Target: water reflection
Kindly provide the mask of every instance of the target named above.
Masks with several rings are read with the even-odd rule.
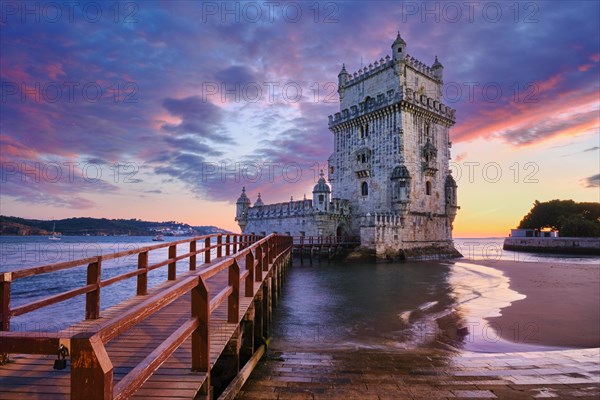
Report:
[[[308,266],[296,266],[291,269],[284,289],[284,295],[275,311],[274,320],[274,342],[285,344],[285,348],[320,349],[342,348],[359,349],[410,348],[435,341],[438,333],[436,318],[446,314],[454,302],[447,280],[451,266],[437,263],[343,264],[324,264]]]
[[[508,280],[499,270],[467,263],[455,263],[418,262],[374,264],[323,263],[319,264],[296,266],[290,269],[281,299],[274,313],[273,346],[283,350],[340,350],[365,349],[378,350],[411,349],[430,347],[485,352],[494,352],[544,350],[541,346],[513,343],[502,340],[495,330],[485,319],[500,315],[500,309],[526,297],[510,289]]]

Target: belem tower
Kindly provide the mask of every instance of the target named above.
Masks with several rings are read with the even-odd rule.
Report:
[[[436,57],[431,67],[407,54],[407,44],[399,34],[392,45],[392,56],[387,56],[351,74],[343,66],[338,76],[340,111],[329,117],[329,128],[333,134],[334,151],[328,160],[327,181],[323,173],[314,188],[312,199],[273,204],[263,204],[260,193],[253,206],[244,189],[236,204],[236,219],[243,233],[266,234],[274,232],[296,236],[359,236],[361,244],[358,252],[375,256],[380,259],[408,259],[459,256],[452,243],[452,229],[457,210],[457,186],[449,170],[450,148],[449,129],[455,122],[455,110],[442,103],[443,67]]]

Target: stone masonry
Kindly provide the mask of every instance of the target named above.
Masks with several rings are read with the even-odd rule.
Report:
[[[244,233],[265,234],[275,232],[297,236],[360,236],[362,252],[371,253],[381,259],[446,257],[458,255],[452,244],[452,225],[457,212],[457,186],[449,171],[450,149],[449,128],[455,123],[455,111],[442,103],[443,67],[436,57],[432,65],[428,66],[407,54],[407,45],[399,33],[392,45],[392,56],[387,56],[350,75],[344,65],[337,77],[341,111],[329,117],[329,128],[333,134],[334,151],[328,160],[328,177],[330,188],[323,175],[313,190],[313,199],[268,205],[264,205],[260,197],[252,207],[244,189],[237,202],[236,219]]]

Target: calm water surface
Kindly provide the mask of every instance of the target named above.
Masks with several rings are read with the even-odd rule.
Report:
[[[290,269],[280,302],[274,314],[273,339],[275,346],[284,345],[289,349],[401,349],[429,346],[449,345],[473,351],[517,351],[542,349],[529,345],[515,344],[502,341],[483,319],[498,315],[501,308],[524,297],[509,288],[507,279],[497,270],[476,265],[479,259],[500,259],[522,261],[538,261],[598,263],[599,257],[564,257],[501,251],[501,239],[456,239],[456,246],[467,257],[458,263],[427,262],[409,263],[362,264],[320,263],[297,265]],[[0,237],[0,272],[111,253],[153,245],[150,237],[63,237],[61,241],[51,242],[45,237]],[[86,265],[78,268],[16,280],[12,285],[11,302],[13,307],[84,285],[86,277]],[[58,331],[82,319],[86,313],[82,295],[76,298],[12,319],[12,330]],[[135,294],[135,278],[102,289],[101,308],[105,309]],[[102,266],[103,279],[137,269],[137,255],[105,262]],[[166,281],[167,266],[149,273],[149,287]],[[167,259],[167,248],[150,252],[149,264]],[[188,270],[186,261],[178,263],[178,274]],[[188,251],[188,244],[178,245],[178,255]],[[466,327],[469,333],[457,337],[457,329]],[[175,237],[164,240],[181,240]]]

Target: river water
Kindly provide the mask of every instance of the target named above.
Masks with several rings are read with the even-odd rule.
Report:
[[[477,265],[477,259],[498,259],[520,261],[545,261],[579,263],[599,263],[599,257],[569,257],[519,253],[502,251],[502,238],[490,239],[456,239],[455,244],[466,257],[458,262],[414,262],[371,264],[318,263],[297,265],[290,269],[281,300],[274,314],[273,340],[287,348],[323,350],[337,349],[407,349],[424,346],[451,346],[474,351],[494,352],[538,350],[546,349],[528,344],[503,342],[484,319],[499,315],[500,309],[525,296],[510,289],[507,278],[497,270]],[[45,237],[6,237],[0,237],[0,272],[140,248],[155,244],[150,237],[63,237],[61,241],[51,242]],[[85,285],[86,266],[17,280],[12,284],[11,307]],[[12,319],[11,326],[12,331],[29,330],[55,332],[81,320],[85,314],[84,300],[82,296]],[[136,279],[130,279],[102,289],[101,308],[105,309],[135,294]],[[103,279],[136,269],[137,255],[126,258],[104,262],[102,266]],[[165,266],[149,273],[149,287],[165,282],[167,271]],[[150,252],[149,264],[167,259],[167,248]],[[187,261],[178,262],[178,274],[188,270]],[[189,250],[185,244],[178,246],[178,255]],[[164,239],[179,241],[182,237]]]

